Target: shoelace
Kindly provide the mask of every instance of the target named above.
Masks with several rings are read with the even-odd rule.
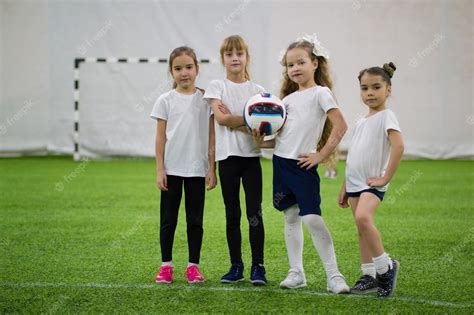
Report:
[[[256,265],[258,266],[254,266],[252,269],[252,276],[254,276],[260,271],[262,271],[263,274],[262,266]]]
[[[365,282],[371,281],[372,280],[370,276],[366,275],[362,276],[356,283],[356,285],[361,284]]]
[[[188,275],[193,276],[193,277],[200,276],[200,274],[198,268],[194,266],[193,266],[188,269]]]
[[[288,277],[292,276],[295,277],[297,276],[301,273],[295,270],[289,270],[287,278]]]
[[[233,265],[231,269],[234,274],[240,273],[241,271],[241,265]]]
[[[345,282],[345,278],[341,275],[336,275],[332,277],[331,278],[332,282],[333,281],[338,285],[343,285],[347,284]]]
[[[161,268],[159,274],[159,276],[170,275],[171,277],[172,269],[173,268],[167,267],[163,267],[165,268]]]

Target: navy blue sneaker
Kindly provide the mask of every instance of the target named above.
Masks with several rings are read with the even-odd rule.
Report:
[[[240,263],[232,264],[228,273],[221,277],[221,283],[234,283],[245,280],[244,279],[243,274],[244,267],[243,262],[238,262]]]
[[[398,261],[392,259],[392,268],[389,267],[389,269],[386,273],[382,274],[377,274],[376,279],[378,284],[378,288],[377,295],[380,297],[387,297],[391,295],[395,291],[396,285],[397,276],[399,271],[400,265]]]
[[[267,280],[265,276],[266,272],[264,266],[261,264],[252,264],[250,276],[250,281],[253,285],[258,286],[263,286],[267,284]]]
[[[351,293],[356,294],[367,294],[374,293],[378,291],[378,287],[377,280],[371,276],[369,275],[363,275],[355,284],[350,290]]]

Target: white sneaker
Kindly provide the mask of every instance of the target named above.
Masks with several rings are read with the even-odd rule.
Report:
[[[337,177],[337,171],[335,170],[326,170],[325,175],[326,178],[332,179],[336,179]]]
[[[327,290],[336,294],[345,293],[349,293],[350,289],[346,282],[344,277],[340,274],[337,274],[330,277],[327,282]]]
[[[280,288],[287,289],[294,289],[304,287],[307,285],[304,272],[300,270],[294,269],[290,269],[287,276],[280,284]]]

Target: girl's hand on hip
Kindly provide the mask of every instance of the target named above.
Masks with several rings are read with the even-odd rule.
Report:
[[[370,178],[367,180],[367,184],[371,187],[381,187],[385,186],[388,182],[389,181],[385,178],[383,177],[378,177],[376,178]]]
[[[315,153],[311,153],[303,154],[299,155],[299,162],[296,164],[298,165],[302,168],[307,168],[305,169],[309,170],[321,162],[322,159],[318,151]]]

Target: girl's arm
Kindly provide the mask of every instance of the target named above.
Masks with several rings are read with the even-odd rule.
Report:
[[[347,208],[349,206],[348,202],[348,198],[346,188],[346,183],[345,179],[344,179],[340,192],[338,200],[338,203],[339,207],[343,208]]]
[[[217,180],[215,170],[215,136],[214,119],[214,115],[212,115],[209,120],[209,146],[208,153],[209,167],[209,171],[206,177],[207,190],[210,190],[216,187],[217,183]]]
[[[157,122],[157,128],[155,146],[156,163],[157,179],[156,178],[158,188],[162,191],[168,191],[167,184],[167,177],[165,172],[164,163],[164,155],[166,139],[166,128],[167,122],[166,120],[158,119]]]
[[[260,132],[257,130],[253,129],[252,131],[252,135],[255,143],[256,143],[257,147],[262,148],[275,148],[275,138],[265,141],[264,140],[265,135],[260,135]]]
[[[303,168],[310,169],[324,160],[333,152],[341,140],[345,133],[347,129],[347,125],[341,112],[338,108],[331,108],[327,113],[327,117],[332,122],[333,128],[329,137],[325,145],[319,152],[300,155],[300,158],[298,164]]]
[[[404,145],[402,136],[400,132],[393,129],[388,129],[388,138],[391,145],[391,152],[387,168],[383,177],[373,178],[368,178],[367,184],[372,187],[380,187],[384,186],[389,183],[396,171],[399,165],[403,155],[404,149]]]
[[[226,126],[232,128],[236,128],[245,125],[243,116],[232,115],[229,110],[225,110],[226,108],[222,101],[218,99],[211,99],[210,101],[214,114],[214,118],[218,123],[220,125]]]
[[[239,126],[241,127],[233,128],[232,129],[232,130],[237,131],[238,131],[248,134],[252,134],[248,127],[246,126]]]

